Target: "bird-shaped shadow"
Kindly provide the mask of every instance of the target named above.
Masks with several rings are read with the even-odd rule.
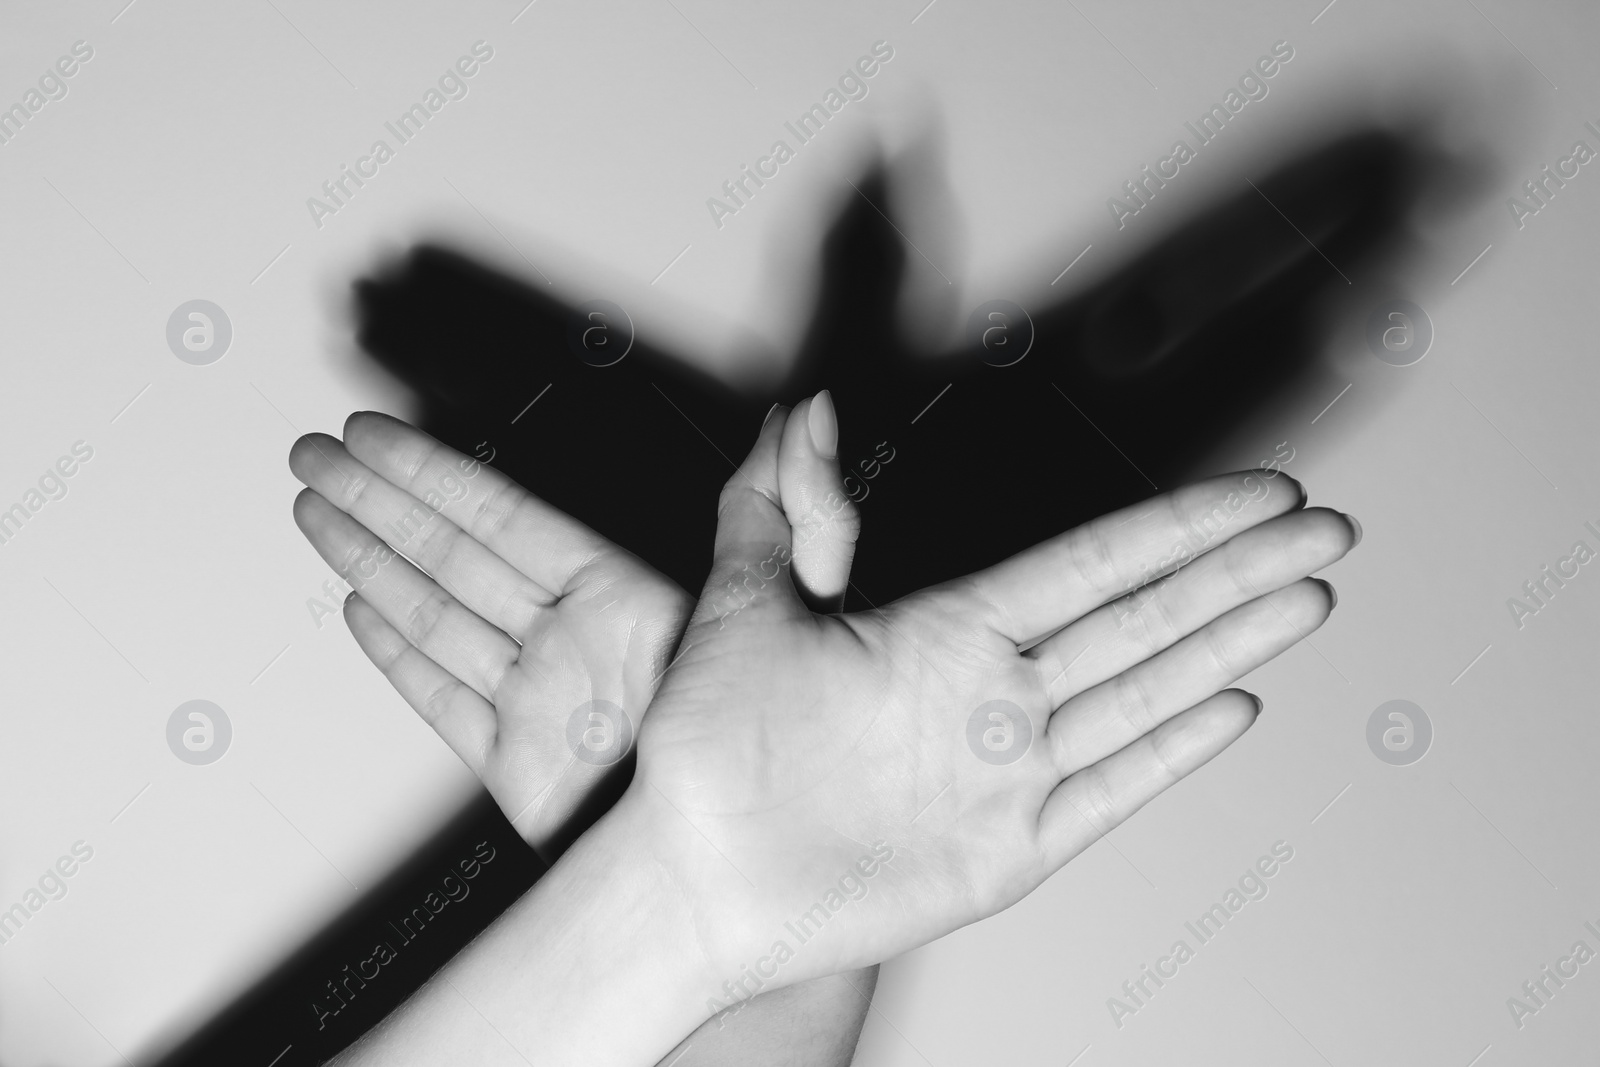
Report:
[[[846,608],[857,611],[978,568],[1097,515],[1174,486],[1195,472],[1219,441],[1314,378],[1321,310],[1357,276],[1377,276],[1405,239],[1403,221],[1437,175],[1415,137],[1376,129],[1346,133],[1308,150],[1204,209],[1094,286],[1044,303],[999,301],[974,308],[960,343],[930,354],[905,337],[896,314],[910,251],[895,224],[895,162],[880,163],[864,174],[823,240],[817,300],[789,376],[776,387],[742,392],[694,368],[627,313],[616,293],[577,305],[442,244],[422,244],[355,283],[357,340],[371,360],[415,392],[421,427],[468,454],[489,455],[498,469],[697,592],[709,568],[718,491],[750,446],[766,408],[830,388],[841,417],[839,453],[865,520]],[[249,1061],[295,1067],[331,1057],[400,1001],[536,879],[540,868],[486,796],[395,875],[163,1062],[167,1066]],[[457,907],[377,978],[359,987],[343,968],[366,959],[437,876],[486,839],[506,858],[471,910]]]
[[[932,355],[916,351],[895,325],[908,251],[892,222],[892,163],[867,173],[824,241],[820,293],[794,369],[777,390],[742,393],[693,369],[690,362],[650,341],[648,325],[593,304],[573,305],[446,247],[425,244],[357,285],[359,341],[372,358],[418,394],[422,428],[470,454],[486,441],[498,468],[696,592],[708,568],[717,491],[749,448],[766,407],[829,387],[841,418],[840,458],[865,519],[847,608],[860,609],[983,566],[1071,526],[1182,481],[1222,437],[1305,379],[1319,349],[1315,312],[1390,247],[1403,213],[1419,194],[1425,165],[1397,134],[1350,134],[1296,159],[1201,213],[1115,275],[1046,306],[984,305],[956,348]]]

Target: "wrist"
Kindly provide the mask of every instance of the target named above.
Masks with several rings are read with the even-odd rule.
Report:
[[[608,814],[568,849],[545,876],[450,965],[444,976],[515,1048],[537,1061],[570,1064],[652,1064],[710,1015],[702,990],[711,985],[713,972],[701,949],[694,920],[674,875],[662,866],[643,835],[649,828],[625,810]]]
[[[750,868],[750,855],[721,842],[715,822],[685,811],[638,774],[631,788],[605,818],[616,841],[626,841],[628,854],[653,873],[671,915],[670,925],[696,963],[684,971],[685,991],[696,1006],[701,1020],[741,1011],[752,998],[834,970],[815,971],[815,951],[799,952],[807,937],[782,924],[782,881],[770,867]],[[761,891],[772,883],[777,900]]]

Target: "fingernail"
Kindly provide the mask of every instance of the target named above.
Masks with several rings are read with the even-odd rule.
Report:
[[[1328,581],[1319,579],[1326,589],[1330,598],[1330,611],[1337,606],[1338,600],[1338,596],[1336,588]]]
[[[1351,515],[1345,513],[1343,516],[1353,529],[1355,539],[1351,548],[1359,544],[1363,536],[1363,530],[1361,524]]]
[[[780,405],[780,403],[775,402],[770,408],[763,420],[762,424],[762,428],[764,428],[770,420]]]
[[[347,606],[355,600],[358,594],[356,590],[352,590],[347,596],[344,603]]]
[[[814,446],[819,455],[826,459],[835,459],[837,450],[838,428],[837,416],[829,392],[825,389],[814,396],[808,415],[808,428]]]
[[[1253,693],[1250,694],[1256,705],[1256,712],[1258,716],[1264,709],[1264,703],[1261,697]]]

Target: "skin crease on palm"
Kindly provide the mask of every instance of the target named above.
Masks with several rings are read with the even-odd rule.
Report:
[[[439,582],[395,559],[359,585],[346,611],[360,645],[487,784],[530,842],[550,833],[594,781],[565,748],[565,712],[592,696],[651,711],[639,727],[639,767],[627,794],[602,824],[648,853],[688,901],[707,994],[714,997],[879,841],[894,849],[862,899],[842,911],[771,981],[771,988],[880,961],[1010,905],[1144,803],[1225,748],[1255,720],[1258,702],[1228,685],[1316,629],[1334,605],[1331,588],[1306,576],[1345,555],[1360,529],[1339,512],[1304,508],[1304,492],[1288,476],[1246,472],[1212,479],[1082,526],[992,568],[860,615],[816,615],[842,592],[857,523],[853,510],[816,521],[820,500],[793,501],[793,447],[810,421],[775,411],[721,499],[714,572],[664,676],[689,600],[637,560],[484,469],[456,499],[446,485],[441,522],[398,547]],[[296,519],[318,549],[341,574],[380,546],[365,526],[381,529],[463,460],[394,420],[358,414],[347,428],[348,452],[332,437],[303,437],[290,462],[312,490],[296,501]],[[1019,761],[999,766],[969,748],[967,723],[981,704],[1005,699],[1023,710],[1033,739]],[[764,576],[754,597],[729,613],[726,589],[746,582],[753,567]]]

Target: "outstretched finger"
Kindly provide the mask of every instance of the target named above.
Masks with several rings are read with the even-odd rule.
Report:
[[[1235,608],[1151,658],[1071,698],[1051,715],[1046,735],[1057,771],[1064,777],[1124,747],[1168,719],[1231,684],[1304,639],[1328,618],[1336,601],[1330,584],[1308,577]]]
[[[1250,528],[1305,505],[1304,488],[1284,473],[1269,478],[1263,471],[1242,471],[1209,479],[1108,514],[1035,546],[968,579],[992,610],[991,626],[1018,645],[1028,646],[1099,606],[1157,579]]]
[[[496,739],[497,721],[494,708],[486,700],[415,647],[356,592],[345,601],[344,617],[359,647],[412,708],[476,774],[483,775],[485,756]]]
[[[365,600],[427,656],[489,700],[521,653],[516,642],[466,607],[359,523],[308,487],[297,496],[292,509],[296,523],[324,560],[360,591]]]
[[[441,513],[437,505],[448,498],[438,494],[427,503],[394,484],[349,453],[342,441],[324,434],[308,434],[297,440],[290,453],[290,469],[308,486],[414,562],[459,601],[498,628],[520,638],[530,631],[539,615],[557,599],[552,594]]]
[[[384,478],[435,509],[554,596],[563,596],[576,576],[602,552],[621,552],[607,539],[541,499],[487,464],[493,459],[493,448],[486,441],[476,457],[469,457],[400,420],[379,412],[353,412],[344,425],[344,443],[350,454]]]
[[[1256,697],[1239,690],[1226,690],[1179,714],[1113,754],[1065,778],[1047,799],[1040,816],[1040,836],[1051,869],[1061,866],[1092,845],[1164,791],[1218,755],[1254,723],[1262,707]]]
[[[1033,647],[1024,655],[1035,665],[1050,706],[1060,706],[1070,698],[1163,651],[1230,610],[1307,577],[1343,557],[1356,544],[1359,529],[1349,517],[1325,508],[1309,508],[1285,515],[1249,530],[1189,565],[1180,572],[1102,606]]]

